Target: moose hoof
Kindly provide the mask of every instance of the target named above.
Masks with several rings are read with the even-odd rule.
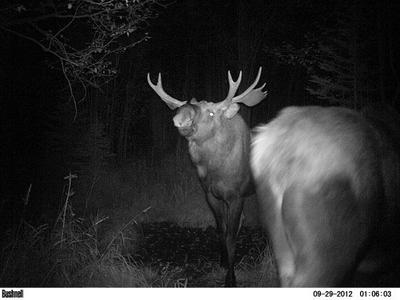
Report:
[[[226,274],[225,283],[225,287],[234,287],[238,286],[236,284],[236,279],[234,274],[229,274],[229,271],[227,275]]]

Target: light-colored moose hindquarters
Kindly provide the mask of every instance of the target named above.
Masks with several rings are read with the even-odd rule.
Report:
[[[338,176],[350,178],[355,194],[365,193],[362,186],[373,174],[372,170],[377,169],[378,165],[372,132],[370,132],[363,119],[351,110],[340,108],[302,107],[288,107],[280,112],[278,116],[268,124],[258,127],[252,140],[251,159],[252,170],[255,178],[260,180],[267,179],[275,195],[280,195],[293,183],[301,183],[307,186],[317,188],[319,183],[323,182],[331,177]]]
[[[276,257],[282,285],[291,286],[337,285],[355,268],[356,259],[373,227],[367,220],[376,220],[375,216],[379,201],[376,197],[380,187],[380,179],[379,160],[372,131],[363,118],[353,111],[341,108],[303,107],[290,107],[281,111],[277,117],[268,124],[258,127],[252,140],[251,165],[257,188],[257,192],[262,224],[266,226],[271,239]],[[344,249],[348,252],[347,258],[342,260],[338,253]],[[351,239],[349,231],[358,229],[358,236]]]

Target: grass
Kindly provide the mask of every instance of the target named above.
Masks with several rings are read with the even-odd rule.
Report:
[[[24,206],[18,223],[13,227],[3,231],[0,237],[0,286],[8,287],[222,287],[226,271],[220,268],[218,262],[203,260],[194,266],[173,266],[168,263],[152,262],[140,263],[133,258],[132,254],[143,248],[143,233],[141,227],[142,223],[167,221],[186,227],[195,227],[206,228],[214,223],[213,217],[206,203],[196,175],[187,156],[172,155],[157,163],[147,160],[132,160],[122,167],[104,173],[95,180],[81,184],[76,193],[72,189],[78,179],[72,173],[65,177],[67,183],[63,203],[55,222],[44,224],[32,224],[26,221],[31,185],[23,200]],[[236,265],[236,274],[238,285],[242,287],[263,287],[278,286],[276,269],[270,248],[261,249],[253,249],[254,253],[244,256]],[[248,199],[245,208],[245,225],[255,225],[256,216],[254,199]],[[381,284],[373,277],[371,282],[362,277],[356,286]],[[387,283],[399,278],[396,274],[387,274]],[[196,276],[189,277],[188,272],[190,268],[195,270]],[[382,286],[394,286],[390,284],[382,283]]]
[[[176,272],[168,272],[160,273],[158,269],[153,269],[149,266],[140,265],[131,260],[127,253],[132,251],[132,247],[140,245],[139,234],[133,222],[124,224],[118,229],[105,226],[106,218],[97,218],[87,221],[74,215],[71,207],[69,206],[63,222],[59,222],[52,228],[46,225],[35,228],[25,222],[21,223],[17,232],[8,232],[8,238],[2,242],[0,262],[1,267],[0,286],[50,287],[124,287],[183,286],[182,278],[177,278]]]
[[[155,162],[150,159],[133,159],[114,169],[110,170],[86,185],[91,192],[87,200],[88,207],[92,213],[99,211],[112,217],[124,218],[139,214],[137,222],[173,222],[182,226],[199,227],[205,228],[214,225],[214,218],[207,204],[194,168],[187,153],[176,153],[165,156],[160,162]],[[256,225],[257,221],[255,198],[251,197],[245,201],[245,225]],[[145,208],[151,208],[144,214],[140,214]]]
[[[140,246],[140,228],[133,216],[128,222],[122,223],[110,222],[109,218],[96,215],[88,220],[77,216],[72,209],[71,201],[74,195],[72,188],[72,182],[77,176],[69,174],[66,178],[67,184],[64,204],[54,225],[50,227],[47,223],[36,228],[25,221],[25,215],[23,211],[19,225],[8,231],[2,239],[0,257],[1,272],[0,277],[0,286],[14,286],[41,287],[45,286],[80,287],[86,286],[93,287],[140,287],[163,286],[182,286],[182,280],[173,280],[173,274],[165,274],[158,276],[158,271],[137,264],[129,259],[129,254],[135,252],[135,247]],[[28,194],[25,204],[30,200]]]
[[[263,249],[253,249],[256,253],[256,255],[252,255],[250,252],[249,255],[243,257],[241,261],[236,264],[236,270],[237,268],[236,276],[238,281],[242,283],[243,286],[250,287],[278,287],[279,285],[277,270],[273,256],[272,249],[268,246]]]
[[[87,221],[74,215],[70,206],[67,211],[65,222],[58,222],[54,228],[45,225],[35,228],[27,223],[23,222],[18,232],[9,232],[8,240],[3,240],[0,261],[2,268],[0,279],[0,286],[43,287],[184,287],[189,286],[222,287],[225,274],[225,270],[219,267],[216,262],[204,262],[202,274],[189,281],[185,268],[164,264],[149,263],[145,265],[137,262],[128,254],[141,246],[141,236],[139,228],[134,222],[122,224],[117,230],[114,224],[106,224],[108,218],[95,217]],[[252,287],[270,286],[272,274],[265,274],[265,266],[270,269],[272,261],[269,252],[260,251],[259,256],[251,261],[245,258],[237,264],[236,273],[240,286]]]
[[[149,263],[144,265],[134,260],[131,255],[143,246],[143,234],[141,227],[142,222],[169,221],[184,226],[209,226],[214,222],[199,187],[196,176],[192,171],[176,164],[175,157],[166,160],[158,173],[150,173],[146,162],[133,161],[127,167],[104,178],[101,185],[92,186],[92,197],[102,195],[108,190],[108,198],[92,198],[87,203],[92,205],[91,213],[84,217],[73,210],[73,204],[86,202],[87,198],[79,198],[80,193],[74,193],[73,187],[77,178],[73,173],[65,177],[66,185],[64,204],[61,208],[54,224],[31,225],[26,220],[24,210],[17,226],[8,230],[3,236],[0,243],[0,286],[29,287],[175,287],[198,286],[222,286],[225,273],[215,262],[205,262],[201,276],[189,281],[186,270],[182,267]],[[261,276],[249,275],[257,271],[257,261],[240,263],[237,270],[238,278],[247,285],[250,280],[259,280]],[[29,192],[24,200],[26,206],[29,201]],[[253,282],[250,286],[261,286],[261,284]]]

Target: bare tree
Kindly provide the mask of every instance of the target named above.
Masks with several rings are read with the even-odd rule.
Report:
[[[98,87],[110,80],[116,74],[115,63],[115,56],[148,39],[148,34],[145,29],[148,20],[157,16],[156,6],[164,5],[162,0],[47,0],[33,1],[23,0],[19,1],[7,0],[0,7],[0,30],[11,33],[28,40],[39,46],[44,51],[53,55],[58,59],[59,66],[67,82],[70,93],[76,107],[76,94],[75,87],[81,87],[83,91],[81,98],[86,97],[86,90],[87,86]]]

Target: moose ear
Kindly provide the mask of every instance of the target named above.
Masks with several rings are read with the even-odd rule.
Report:
[[[190,101],[191,104],[198,104],[198,102],[196,98],[192,98]]]
[[[224,116],[229,119],[230,119],[236,115],[240,108],[238,104],[234,103],[231,103],[227,108],[224,113]]]

